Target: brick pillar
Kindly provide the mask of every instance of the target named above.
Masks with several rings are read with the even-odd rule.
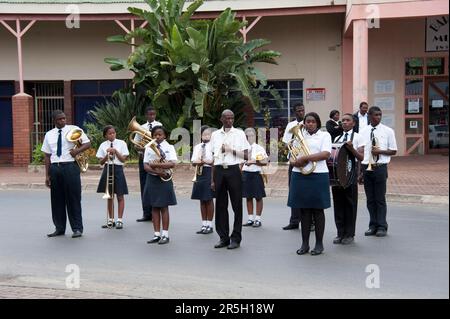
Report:
[[[29,94],[21,93],[12,96],[12,107],[13,129],[13,166],[26,166],[30,163],[31,155],[31,136],[33,121],[33,99]]]
[[[66,120],[68,124],[73,124],[73,116],[72,97],[72,90],[71,81],[64,81],[64,112],[66,116]]]

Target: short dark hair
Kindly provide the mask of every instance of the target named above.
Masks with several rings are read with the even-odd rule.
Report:
[[[155,133],[155,132],[160,129],[163,130],[164,133],[166,137],[167,138],[169,134],[168,133],[167,129],[164,127],[160,125],[156,125],[158,126],[153,127],[151,132],[153,137]]]
[[[202,126],[201,127],[201,133],[202,135],[204,131],[210,128],[208,125],[204,125]]]
[[[56,111],[55,109],[52,113],[52,119],[55,120],[56,120],[56,117],[62,114],[64,114],[64,112],[62,110],[58,109]]]
[[[145,110],[145,114],[146,114],[151,111],[155,111],[155,109],[151,106],[147,107]]]
[[[106,125],[103,129],[103,137],[106,137],[107,132],[111,129],[114,129],[115,131],[115,127],[112,125]]]
[[[332,110],[329,115],[330,118],[333,118],[336,114],[340,114],[341,113],[337,110]]]
[[[315,120],[317,124],[317,128],[320,129],[322,126],[321,122],[320,117],[317,113],[313,112],[310,112],[306,114],[304,118],[304,122],[306,122],[306,118],[309,117],[313,117]]]
[[[369,108],[368,112],[369,114],[373,114],[375,112],[382,112],[382,110],[377,106],[373,106]]]
[[[350,116],[354,122],[354,119],[355,121],[353,114],[349,113],[345,113],[341,116],[345,117],[343,116]]]
[[[359,104],[359,108],[360,108],[364,105],[367,105],[368,107],[368,103],[364,101]]]
[[[299,107],[303,107],[304,109],[304,104],[302,102],[298,102],[294,104],[292,108],[292,109],[295,113],[296,108]]]

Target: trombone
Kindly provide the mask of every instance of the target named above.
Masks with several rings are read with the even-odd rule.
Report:
[[[102,198],[103,199],[111,200],[111,205],[108,204],[107,206],[107,210],[106,215],[107,216],[105,228],[111,228],[114,226],[114,222],[110,223],[110,218],[114,219],[114,162],[115,156],[109,152],[107,153],[108,158],[106,163],[107,167],[106,166],[107,172],[106,181],[105,192]],[[111,218],[110,215],[110,206],[111,206],[111,212],[112,216]],[[112,144],[111,142],[111,146],[112,148]],[[110,189],[111,187],[111,191],[110,193]]]

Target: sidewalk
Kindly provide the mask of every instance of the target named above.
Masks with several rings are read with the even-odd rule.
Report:
[[[449,186],[449,167],[448,156],[436,155],[427,155],[425,156],[393,157],[389,168],[389,175],[387,189],[387,200],[413,203],[437,203],[448,204]],[[45,189],[45,179],[43,170],[28,173],[28,168],[0,167],[0,190],[11,189]],[[288,192],[287,181],[287,165],[280,165],[274,174],[268,176],[269,182],[266,188],[267,195],[273,197],[287,197]],[[190,165],[183,164],[176,167],[174,174],[174,183],[177,194],[189,195],[192,188],[192,179],[194,175],[194,171]],[[82,177],[83,190],[95,192],[101,172],[98,167],[91,167]],[[139,192],[138,167],[127,167],[125,171],[128,185],[130,192]],[[360,198],[364,199],[364,188],[359,186]]]

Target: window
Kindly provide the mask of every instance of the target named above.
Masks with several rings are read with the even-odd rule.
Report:
[[[271,97],[263,103],[268,109],[270,113],[270,127],[284,128],[287,124],[294,116],[291,112],[292,107],[297,103],[303,102],[303,80],[275,80],[273,81],[268,81],[267,87],[276,90],[279,94],[281,98],[281,109],[277,104],[276,100],[267,92],[264,92],[261,96],[261,98]],[[256,127],[265,127],[264,116],[264,110],[258,113],[255,113],[254,118]]]

